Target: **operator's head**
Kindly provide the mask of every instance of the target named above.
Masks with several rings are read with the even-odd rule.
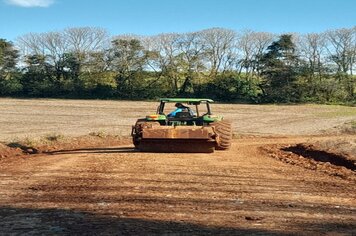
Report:
[[[182,103],[177,103],[176,102],[175,107],[180,108],[184,107]]]

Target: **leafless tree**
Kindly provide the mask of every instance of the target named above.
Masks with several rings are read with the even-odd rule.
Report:
[[[22,52],[23,52],[25,57],[29,55],[37,55],[41,56],[46,59],[46,63],[51,64],[56,72],[56,77],[57,81],[59,80],[65,67],[64,61],[65,59],[65,53],[68,52],[69,47],[68,46],[68,41],[61,32],[48,32],[46,33],[32,33],[22,36],[17,39],[17,44]]]
[[[267,48],[274,40],[274,35],[270,33],[264,32],[257,32],[249,30],[244,30],[240,35],[238,39],[238,43],[237,45],[240,52],[242,56],[241,60],[239,60],[239,74],[243,70],[248,74],[252,74],[258,71],[258,57],[262,55]]]
[[[200,83],[199,78],[199,74],[205,70],[204,60],[203,62],[205,52],[204,51],[206,46],[202,43],[201,32],[193,32],[180,35],[180,39],[178,45],[180,54],[178,55],[179,67],[180,72],[184,75],[184,80],[180,90],[185,93],[189,87],[194,90],[193,85],[193,81],[196,77],[198,83]]]
[[[24,55],[40,55],[47,56],[50,63],[54,65],[58,60],[62,57],[63,53],[67,51],[67,41],[60,32],[49,32],[47,33],[32,33],[22,36],[17,39],[17,44],[20,48]]]
[[[68,28],[63,31],[42,33],[32,33],[21,36],[17,40],[17,44],[21,49],[24,55],[29,55],[34,54],[46,56],[51,64],[54,65],[58,64],[66,53],[74,53],[79,63],[84,63],[91,53],[95,53],[102,51],[108,40],[108,35],[106,30],[100,28],[84,27],[82,28]]]
[[[320,79],[322,75],[326,61],[325,55],[326,51],[325,48],[326,44],[325,35],[322,33],[310,33],[301,36],[299,41],[297,44],[300,53],[300,57],[306,61],[307,61],[308,65],[309,75],[309,80],[310,78],[311,80],[315,73],[317,73]]]
[[[230,61],[234,58],[233,56],[236,43],[236,32],[232,30],[219,28],[214,28],[201,31],[202,37],[202,43],[206,46],[205,50],[208,62],[210,69],[210,77],[215,77],[219,71],[226,71],[228,65],[231,65]]]
[[[102,49],[108,41],[109,37],[107,32],[105,29],[93,27],[82,27],[80,28],[68,28],[64,30],[64,35],[68,40],[71,49],[76,53],[83,53],[97,51]]]
[[[353,63],[354,57],[355,38],[355,34],[354,29],[348,29],[342,28],[344,29],[340,29],[328,31],[326,33],[327,42],[328,42],[327,48],[330,58],[337,66],[339,72],[347,73],[351,73],[351,67]]]
[[[70,52],[74,54],[80,66],[80,71],[91,71],[91,70],[99,67],[103,68],[103,65],[99,66],[95,65],[95,61],[99,59],[98,63],[102,62],[102,58],[99,57],[101,54],[104,58],[103,51],[109,47],[109,36],[106,30],[101,28],[93,27],[81,27],[79,28],[68,28],[64,30],[63,35],[66,38]]]
[[[148,37],[144,41],[144,47],[153,54],[155,55],[151,58],[154,60],[149,60],[150,66],[156,73],[157,79],[152,84],[163,79],[168,85],[172,91],[178,92],[179,88],[180,81],[180,77],[178,69],[178,64],[177,57],[179,54],[179,43],[181,35],[176,33],[166,33]]]
[[[326,32],[327,41],[328,43],[326,47],[330,56],[330,58],[337,66],[337,71],[339,74],[339,79],[345,81],[346,89],[350,98],[354,97],[355,86],[355,82],[353,76],[353,66],[355,63],[356,54],[355,56],[356,48],[355,50],[356,41],[356,37],[355,28],[347,29],[344,28],[342,29],[333,30]]]
[[[26,56],[26,55],[33,54],[44,55],[45,53],[45,49],[43,48],[43,44],[41,43],[41,39],[40,34],[33,33],[29,33],[22,36],[18,37],[16,41],[16,45],[19,47],[22,52],[22,54]]]

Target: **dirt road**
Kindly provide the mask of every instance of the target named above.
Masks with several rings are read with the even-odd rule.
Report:
[[[0,168],[0,234],[89,234],[142,235],[153,234],[234,235],[243,234],[266,235],[270,234],[327,235],[356,235],[356,203],[355,172],[348,170],[351,178],[344,178],[323,172],[285,163],[271,157],[262,149],[270,146],[296,143],[310,139],[321,139],[317,137],[303,137],[263,138],[249,137],[235,140],[230,151],[211,154],[174,154],[140,153],[133,150],[131,145],[112,147],[61,151],[43,155],[35,155],[27,158],[15,159],[8,163],[3,163]]]

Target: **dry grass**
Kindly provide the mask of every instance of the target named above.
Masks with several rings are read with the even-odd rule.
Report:
[[[352,120],[354,121],[346,122],[341,128],[342,132],[347,134],[351,134],[355,135],[356,133],[356,120]]]
[[[136,119],[155,112],[158,102],[111,101],[93,100],[70,100],[48,99],[0,99],[0,141],[22,140],[26,138],[31,139],[38,137],[49,136],[49,139],[59,139],[63,136],[76,136],[85,135],[90,133],[95,136],[111,135],[128,136]],[[356,120],[356,107],[317,105],[252,105],[230,104],[213,104],[212,108],[215,114],[220,114],[233,121],[234,132],[239,135],[243,134],[262,135],[307,135],[331,133],[341,129],[342,125]]]
[[[52,133],[54,134],[49,134],[44,137],[45,140],[48,141],[53,142],[57,142],[63,140],[65,138],[64,135],[60,134]]]

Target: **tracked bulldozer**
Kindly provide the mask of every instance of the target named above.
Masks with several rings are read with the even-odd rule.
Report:
[[[215,101],[208,99],[186,98],[162,98],[155,114],[149,115],[142,119],[138,119],[132,129],[131,135],[133,139],[133,144],[137,150],[147,152],[199,152],[210,153],[216,150],[225,150],[230,149],[232,137],[232,130],[231,123],[223,119],[223,116],[214,115],[211,111],[210,104]],[[176,110],[167,115],[166,111],[169,104],[175,104]]]

